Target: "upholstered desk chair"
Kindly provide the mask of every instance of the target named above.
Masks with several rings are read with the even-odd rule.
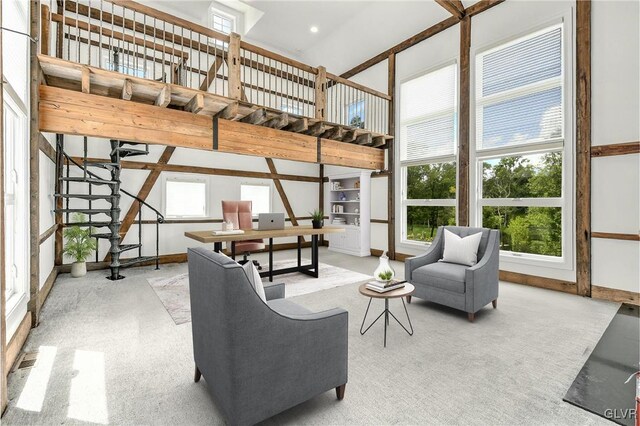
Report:
[[[348,311],[336,308],[320,312],[313,312],[285,298],[285,287],[283,283],[265,285],[266,303],[258,296],[243,268],[230,258],[202,247],[188,249],[188,263],[194,360],[196,366],[194,379],[197,383],[203,376],[208,389],[229,425],[252,425],[334,388],[339,401],[344,397],[348,372]]]
[[[475,313],[491,302],[496,309],[499,286],[499,247],[500,235],[498,230],[483,228],[460,227],[454,226],[440,226],[438,230],[435,239],[424,254],[405,260],[405,279],[416,287],[413,296],[418,298],[434,302],[467,312],[469,321],[474,322]],[[443,262],[438,262],[442,259],[445,246],[444,230],[445,229],[463,238],[476,233],[482,233],[477,253],[477,263],[472,266]],[[410,303],[411,295],[406,299]]]
[[[226,222],[230,221],[234,224],[234,229],[250,230],[253,226],[252,221],[252,201],[222,201],[223,220]],[[243,253],[243,259],[238,263],[243,264],[248,262],[248,256],[253,252],[265,249],[264,241],[260,238],[255,240],[239,241],[231,244],[232,257],[235,261],[235,253]],[[256,260],[252,260],[258,269],[261,269],[260,263]]]

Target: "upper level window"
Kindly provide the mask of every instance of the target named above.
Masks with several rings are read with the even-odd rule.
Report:
[[[564,100],[563,25],[557,24],[478,54],[476,58],[476,147],[478,192],[477,215],[483,226],[501,229],[501,249],[503,254],[514,256],[526,255],[560,257],[565,253],[566,236],[570,234],[571,200],[566,198],[564,189],[571,183],[567,179],[571,153],[564,144],[565,117]]]
[[[439,225],[456,225],[457,169],[456,158],[457,124],[457,64],[451,64],[402,83],[400,89],[400,144],[402,175],[402,220],[402,236],[404,241],[432,241]]]
[[[241,194],[240,199],[244,201],[252,201],[252,214],[256,216],[261,213],[267,213],[271,212],[271,186],[266,184],[241,184]]]
[[[347,122],[349,126],[360,128],[364,128],[365,120],[365,100],[359,100],[348,104],[347,109]]]
[[[208,215],[209,194],[208,187],[209,180],[205,178],[186,176],[169,176],[164,179],[164,204],[165,216],[168,218],[190,218],[207,217]]]
[[[235,18],[232,16],[211,7],[209,11],[209,21],[210,27],[217,31],[225,34],[229,34],[235,30]]]

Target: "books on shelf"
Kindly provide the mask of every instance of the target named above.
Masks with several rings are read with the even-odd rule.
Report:
[[[387,282],[371,281],[366,284],[366,288],[377,292],[382,293],[390,291],[401,288],[405,287],[405,282],[401,281],[394,280]]]

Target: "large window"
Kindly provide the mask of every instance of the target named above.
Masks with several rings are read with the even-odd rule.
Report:
[[[505,254],[562,257],[563,253],[563,230],[570,203],[564,199],[566,192],[563,178],[566,174],[565,131],[565,92],[562,24],[558,24],[478,54],[476,58],[476,110],[477,212],[478,224],[501,230],[501,248]]]
[[[271,212],[271,186],[267,184],[241,184],[241,194],[240,199],[246,201],[252,201],[252,214],[256,216],[261,213],[267,213]]]
[[[434,239],[438,225],[456,225],[457,168],[456,163],[457,127],[457,64],[451,64],[402,83],[400,89],[400,155],[402,171],[402,205],[403,209],[402,234],[404,241],[428,242]]]
[[[207,178],[201,178],[188,176],[169,176],[164,179],[164,209],[166,218],[200,218],[208,216],[209,182]]]

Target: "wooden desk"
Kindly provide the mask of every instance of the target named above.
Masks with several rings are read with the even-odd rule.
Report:
[[[319,229],[313,229],[312,226],[291,226],[276,230],[245,230],[244,234],[222,235],[214,235],[212,231],[201,231],[185,232],[186,237],[193,239],[202,243],[214,243],[214,251],[218,252],[222,250],[222,242],[231,243],[232,257],[235,257],[235,242],[242,241],[260,239],[268,239],[269,267],[269,271],[261,272],[261,277],[269,277],[269,281],[273,281],[273,276],[295,272],[299,272],[318,278],[318,236],[333,233],[344,232],[344,228],[326,226]],[[298,238],[297,255],[297,266],[289,268],[284,268],[276,270],[273,269],[273,239],[287,237],[301,237],[310,235],[312,239],[312,244],[311,248],[312,255],[311,263],[307,265],[302,265],[301,260],[301,238]]]

